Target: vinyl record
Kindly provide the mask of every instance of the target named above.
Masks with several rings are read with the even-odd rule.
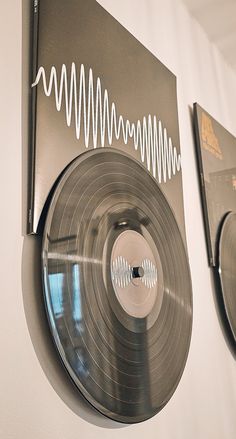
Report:
[[[115,420],[126,423],[140,422],[154,415],[165,405],[174,392],[183,372],[189,348],[192,323],[192,298],[189,266],[184,244],[173,212],[156,182],[140,163],[114,149],[103,148],[87,152],[74,161],[66,171],[57,187],[49,208],[44,231],[42,254],[43,281],[46,307],[53,337],[62,360],[74,382],[91,404],[105,415]]]
[[[226,313],[235,343],[236,343],[236,213],[231,212],[225,218],[221,232],[219,246],[219,270],[221,285],[222,294]]]

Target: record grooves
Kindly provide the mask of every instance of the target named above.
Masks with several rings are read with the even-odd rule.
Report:
[[[89,402],[104,414],[118,421],[128,423],[144,421],[158,412],[170,399],[182,375],[189,348],[192,323],[192,301],[190,273],[184,243],[172,210],[154,178],[135,160],[115,149],[102,148],[81,154],[65,172],[56,189],[48,211],[42,247],[42,265],[45,302],[52,334],[60,355],[72,379]]]

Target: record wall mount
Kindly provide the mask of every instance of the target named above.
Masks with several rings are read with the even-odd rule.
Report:
[[[192,319],[192,300],[184,221],[181,165],[175,76],[146,49],[94,0],[72,0],[66,4],[63,0],[40,0],[33,3],[34,37],[32,67],[32,116],[31,167],[29,191],[28,233],[43,233],[42,258],[43,287],[47,314],[53,338],[61,358],[76,386],[99,411],[115,420],[128,423],[141,421],[154,415],[165,405],[173,393],[181,377],[187,357],[190,342]]]

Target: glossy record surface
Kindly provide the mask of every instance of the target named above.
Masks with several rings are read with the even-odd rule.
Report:
[[[191,283],[188,262],[182,238],[174,216],[166,200],[154,179],[140,164],[124,154],[113,149],[103,149],[84,153],[67,169],[56,190],[49,209],[44,232],[42,255],[43,280],[46,308],[53,337],[62,360],[74,382],[91,404],[104,414],[118,421],[127,423],[140,422],[154,415],[165,405],[174,392],[183,372],[189,348],[192,323],[192,304]],[[121,294],[125,295],[120,288],[127,288],[127,293],[137,291],[133,298],[135,313],[118,300]],[[149,295],[150,289],[154,289],[145,314],[139,312],[146,290]],[[131,274],[135,260],[143,266],[135,267],[137,278]],[[134,245],[131,240],[137,234],[141,237]],[[142,246],[143,238],[147,244]]]
[[[236,213],[230,212],[226,217],[224,221],[222,229],[220,238],[219,257],[219,269],[223,299],[228,320],[236,346]]]

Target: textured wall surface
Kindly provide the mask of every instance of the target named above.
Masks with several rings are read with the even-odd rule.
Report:
[[[1,291],[0,300],[1,320],[0,437],[4,439],[74,439],[78,437],[104,439],[112,438],[137,439],[143,437],[167,439],[230,439],[236,437],[236,366],[235,361],[225,341],[217,314],[211,276],[208,266],[194,150],[191,114],[192,103],[197,101],[229,130],[236,136],[235,115],[236,75],[209,41],[204,32],[189,14],[179,0],[100,0],[101,4],[170,69],[177,75],[179,118],[182,155],[184,194],[187,236],[192,277],[194,301],[194,317],[192,341],[187,365],[178,389],[166,407],[154,418],[140,425],[126,426],[113,423],[96,415],[78,396],[57,360],[49,336],[42,307],[38,262],[40,241],[34,237],[22,238],[22,216],[24,217],[25,168],[27,139],[25,130],[27,61],[25,42],[22,49],[22,14],[20,1],[0,2],[0,42],[1,66],[0,89],[1,171],[0,175],[1,207],[0,219],[1,247]],[[23,35],[27,37],[27,0],[22,2],[24,10]],[[23,99],[21,98],[23,65]]]

